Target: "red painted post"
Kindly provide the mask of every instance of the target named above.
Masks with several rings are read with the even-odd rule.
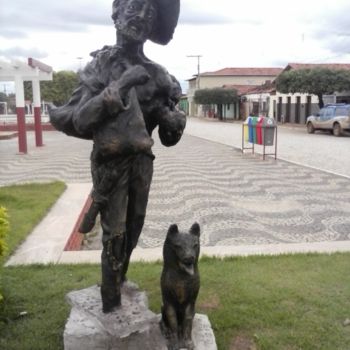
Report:
[[[23,107],[17,107],[16,110],[17,116],[18,136],[19,153],[23,153],[26,154],[27,152],[27,141],[26,132],[25,113],[25,108]]]
[[[23,79],[18,74],[15,78],[16,105],[18,135],[19,153],[27,153],[27,139],[26,133],[25,110],[24,90]]]
[[[42,127],[41,120],[41,107],[40,84],[39,80],[36,79],[32,81],[33,96],[34,110],[34,118],[35,134],[36,146],[38,147],[42,147],[43,145]]]
[[[42,129],[41,120],[41,108],[39,107],[34,107],[34,118],[35,134],[36,146],[38,147],[42,147],[43,145]]]

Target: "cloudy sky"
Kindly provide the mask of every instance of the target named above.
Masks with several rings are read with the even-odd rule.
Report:
[[[289,62],[317,63],[328,62],[339,63],[350,62],[350,0],[263,0],[247,0],[243,1],[229,0],[182,0],[180,20],[172,42],[165,46],[147,43],[145,51],[149,58],[163,65],[182,82],[197,72],[197,60],[187,55],[202,55],[200,62],[200,72],[217,70],[226,67],[283,67]],[[38,0],[0,0],[0,59],[24,59],[34,57],[50,65],[56,70],[69,69],[76,70],[90,60],[89,53],[105,45],[115,44],[115,31],[110,17],[112,0],[62,0],[58,1]]]

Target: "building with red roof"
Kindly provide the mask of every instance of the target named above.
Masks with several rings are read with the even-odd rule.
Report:
[[[291,94],[283,94],[276,91],[275,80],[277,76],[286,71],[303,69],[326,68],[337,70],[350,70],[350,64],[336,63],[322,63],[318,64],[298,63],[290,63],[284,68],[235,67],[225,68],[211,72],[205,72],[188,80],[189,84],[189,88],[187,97],[189,105],[189,114],[200,116],[212,116],[221,115],[223,119],[244,119],[249,115],[266,115],[273,118],[280,122],[305,123],[308,116],[319,111],[317,96],[299,93]],[[196,89],[211,88],[220,87],[236,90],[240,100],[236,104],[220,106],[221,109],[218,114],[218,106],[199,106],[195,104],[193,100]],[[350,92],[345,91],[323,96],[325,103],[330,103],[343,102],[350,103]]]
[[[247,67],[229,67],[214,71],[201,73],[188,80],[189,84],[189,89],[187,94],[189,106],[189,115],[202,115],[203,113],[202,108],[194,103],[194,94],[197,89],[216,88],[218,87],[233,88],[237,90],[239,95],[244,94],[251,88],[259,86],[267,81],[273,80],[284,70],[281,68]],[[223,118],[239,118],[239,103],[233,106],[223,106]]]

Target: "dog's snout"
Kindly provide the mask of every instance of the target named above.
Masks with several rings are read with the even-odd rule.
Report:
[[[183,261],[184,263],[190,265],[188,264],[193,264],[195,261],[195,257],[193,256],[189,256],[185,257]]]

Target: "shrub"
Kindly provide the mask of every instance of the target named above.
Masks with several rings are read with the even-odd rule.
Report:
[[[0,257],[4,255],[7,249],[6,240],[9,228],[8,217],[6,209],[0,206]]]
[[[7,249],[6,240],[9,228],[8,217],[6,209],[0,206],[0,257],[4,255]],[[2,294],[0,292],[0,303],[2,302],[3,298]],[[1,270],[1,265],[0,268]]]

